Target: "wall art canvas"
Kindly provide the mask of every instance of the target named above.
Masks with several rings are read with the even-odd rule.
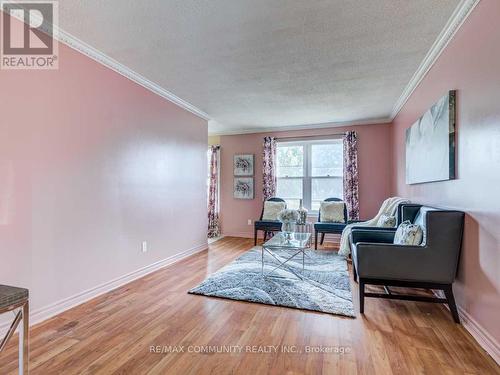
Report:
[[[238,155],[234,155],[234,176],[253,176],[254,172],[254,154],[240,154]]]
[[[234,198],[239,199],[254,199],[254,177],[234,177],[234,187],[233,194]]]
[[[406,131],[406,184],[412,184],[448,180],[455,178],[455,113],[456,91],[449,91],[449,93],[443,97],[428,110],[427,110],[423,116]]]

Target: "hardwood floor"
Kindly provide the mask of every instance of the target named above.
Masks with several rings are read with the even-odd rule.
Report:
[[[31,374],[264,374],[466,374],[499,374],[499,368],[462,327],[453,323],[448,311],[436,304],[367,299],[364,317],[358,314],[356,319],[300,310],[219,299],[187,294],[187,290],[252,246],[252,240],[237,238],[225,238],[210,245],[210,250],[193,256],[70,310],[32,328],[31,339]],[[0,355],[0,374],[15,374],[17,370],[17,339],[13,339],[5,352]],[[232,353],[188,353],[188,350],[198,350],[206,346],[222,349],[233,345]],[[337,353],[306,353],[306,346],[328,349]],[[170,353],[157,353],[151,350],[151,346],[170,347]],[[352,283],[355,306],[358,312],[356,284]],[[251,353],[253,349],[269,350],[270,353]],[[243,347],[241,353],[236,350],[237,346]],[[283,352],[284,348],[296,352]]]

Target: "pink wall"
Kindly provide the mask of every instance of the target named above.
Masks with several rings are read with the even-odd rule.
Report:
[[[389,196],[390,190],[390,124],[378,124],[351,127],[316,129],[304,131],[293,131],[224,136],[221,137],[221,215],[222,231],[226,235],[253,237],[253,225],[247,225],[248,219],[255,220],[259,218],[261,212],[263,196],[262,191],[262,145],[264,136],[287,137],[294,136],[323,135],[339,133],[349,130],[357,130],[359,141],[360,204],[360,212],[361,218],[369,218],[374,216],[380,207],[381,202]],[[255,155],[255,200],[241,200],[233,198],[233,169],[232,165],[233,155],[240,153],[249,153]]]
[[[482,0],[453,39],[394,121],[392,135],[394,143],[393,155],[394,183],[393,190],[399,195],[410,197],[414,201],[459,209],[467,212],[464,245],[458,279],[455,288],[460,306],[499,343],[500,339],[500,327],[498,315],[500,310],[500,202],[498,191],[500,184],[500,36],[500,0]],[[405,184],[404,134],[406,129],[430,106],[449,89],[457,89],[457,127],[458,179],[451,181],[409,186]]]
[[[181,252],[206,246],[206,166],[207,122],[201,119],[71,49],[60,44],[60,68],[56,71],[0,71],[0,283],[19,285],[30,289],[34,311]],[[142,240],[148,241],[149,251],[141,253]]]

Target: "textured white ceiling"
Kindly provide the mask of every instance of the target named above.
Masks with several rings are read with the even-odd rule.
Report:
[[[459,0],[174,0],[65,0],[59,2],[61,28],[132,69],[205,112],[214,120],[210,125],[210,132],[221,132],[318,123],[358,121],[387,118],[401,93],[458,4]]]

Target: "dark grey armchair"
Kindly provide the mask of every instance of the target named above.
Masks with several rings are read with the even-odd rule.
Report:
[[[409,220],[423,227],[425,243],[419,246],[393,245],[395,231],[354,229],[351,234],[351,246],[353,262],[353,275],[355,280],[359,279],[360,312],[364,314],[364,298],[369,297],[419,301],[428,302],[447,303],[455,322],[460,323],[452,289],[452,284],[456,277],[462,242],[464,219],[464,213],[459,211],[444,210],[415,204],[407,204],[402,207],[402,221]],[[389,286],[409,287],[442,290],[447,298],[394,294],[389,290]],[[386,293],[365,293],[365,285],[383,285]]]

